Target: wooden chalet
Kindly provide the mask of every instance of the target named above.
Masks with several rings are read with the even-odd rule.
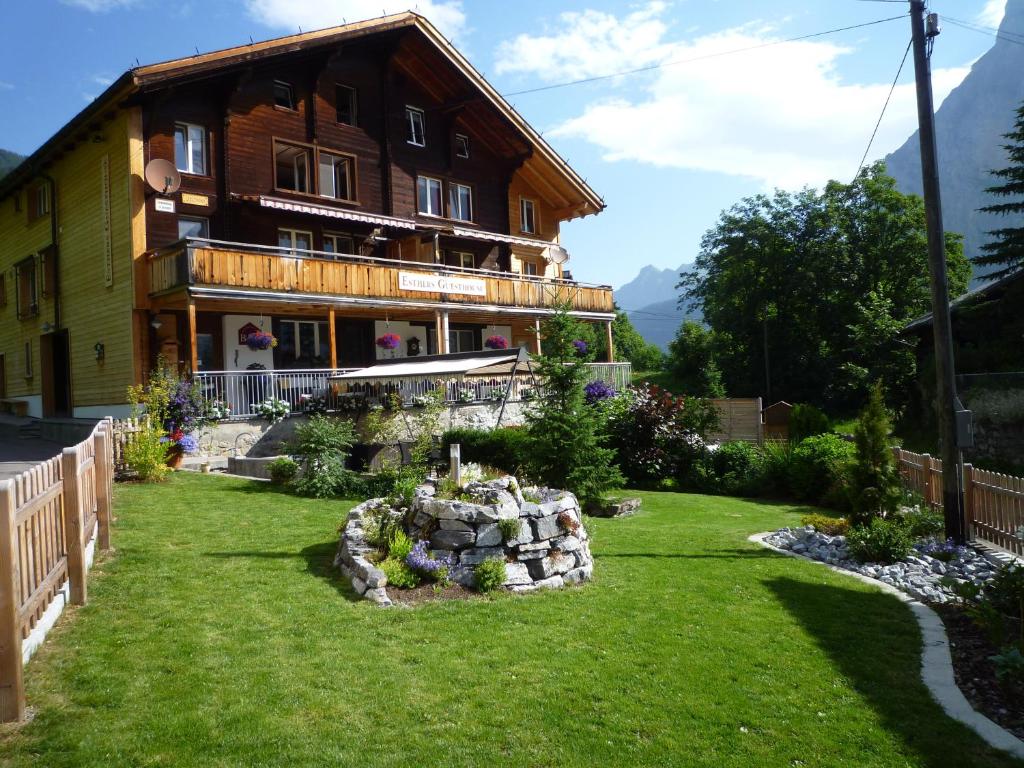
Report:
[[[610,340],[612,289],[573,281],[559,239],[560,222],[600,212],[605,203],[426,19],[410,12],[141,67],[128,71],[0,184],[0,402],[35,415],[101,416],[123,410],[126,386],[141,381],[159,355],[206,380],[287,372],[317,380],[385,358],[479,351],[493,335],[537,353],[539,320],[565,301],[581,319],[602,324]],[[162,160],[176,167],[181,186],[146,184],[146,172]],[[276,347],[252,350],[246,338],[258,329],[275,336]],[[381,349],[375,341],[390,332],[400,338],[398,349]]]

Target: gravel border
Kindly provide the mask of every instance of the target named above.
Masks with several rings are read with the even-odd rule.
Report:
[[[932,609],[892,586],[873,578],[819,561],[767,543],[764,539],[775,532],[764,532],[749,536],[748,540],[780,554],[824,566],[835,572],[857,579],[899,599],[910,607],[921,629],[923,646],[921,668],[922,679],[932,695],[948,716],[972,729],[989,745],[1008,752],[1016,757],[1024,759],[1024,742],[973,708],[956,685],[947,635],[942,621]]]

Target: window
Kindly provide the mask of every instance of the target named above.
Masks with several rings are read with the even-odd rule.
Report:
[[[279,330],[278,346],[275,350],[275,364],[285,368],[290,367],[309,368],[324,364],[330,359],[329,341],[330,341],[328,324],[324,322],[281,320]]]
[[[538,264],[534,261],[522,260],[522,274],[529,276],[538,276]]]
[[[343,200],[354,200],[352,180],[353,176],[352,169],[353,163],[351,157],[343,156],[323,151],[319,151],[318,155],[319,175],[319,194],[324,197],[328,197]]]
[[[24,377],[27,379],[33,377],[33,359],[31,342],[26,341],[24,345]]]
[[[455,183],[449,184],[449,218],[464,221],[472,221],[472,191],[470,187],[466,185]]]
[[[443,216],[442,203],[442,182],[437,179],[422,176],[417,178],[417,209],[420,214],[435,216]]]
[[[26,259],[15,266],[17,285],[17,314],[19,318],[27,318],[35,316],[38,312],[38,293],[36,263],[34,256]]]
[[[307,251],[312,249],[312,233],[305,231],[283,228],[278,230],[278,247],[290,249],[293,255],[298,251]]]
[[[179,171],[191,174],[200,175],[206,175],[206,129],[201,126],[183,123],[176,123],[174,131],[175,165]]]
[[[423,147],[425,146],[425,123],[424,112],[420,109],[413,107],[406,107],[407,131],[408,131],[407,142],[413,145]]]
[[[46,184],[42,184],[34,189],[34,210],[36,218],[48,215],[50,211],[50,203],[49,186]]]
[[[470,156],[470,145],[469,138],[467,135],[455,133],[455,153],[457,157],[468,159]]]
[[[7,305],[6,282],[6,272],[0,272],[0,307],[4,307]]]
[[[449,353],[453,353],[474,351],[478,351],[480,348],[477,342],[480,334],[477,331],[468,329],[456,329],[454,330],[449,330]]]
[[[178,235],[179,239],[192,238],[209,238],[209,220],[205,218],[180,216],[178,220]]]
[[[523,233],[535,234],[537,232],[536,223],[535,205],[532,200],[521,198],[521,209],[520,228]]]
[[[197,351],[197,360],[199,369],[207,371],[216,370],[216,364],[214,336],[212,334],[196,333]]]
[[[310,163],[310,148],[286,144],[277,142],[275,146],[275,186],[280,189],[304,193],[310,193],[309,167]]]
[[[323,238],[324,242],[323,251],[334,254],[356,254],[355,242],[353,236],[330,233],[324,233]]]
[[[336,84],[336,106],[337,122],[343,124],[351,126],[355,126],[357,122],[357,113],[356,90],[348,86]]]
[[[273,84],[273,92],[275,105],[282,108],[295,111],[297,108],[294,90],[293,86],[289,82],[275,80]]]
[[[454,252],[455,259],[458,266],[470,269],[475,268],[475,258],[473,254],[468,252]]]

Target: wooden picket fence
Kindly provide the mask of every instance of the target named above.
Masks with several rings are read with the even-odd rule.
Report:
[[[972,536],[995,545],[1019,556],[1024,556],[1024,478],[995,473],[964,464],[965,516]],[[943,504],[942,475],[942,461],[927,454],[918,454],[896,448],[895,455],[904,487],[920,494],[931,507],[941,509]]]
[[[113,475],[113,424],[108,418],[98,424],[87,439],[11,479],[0,482],[0,721],[7,722],[24,719],[25,699],[22,672],[24,662],[23,642],[46,630],[66,600],[82,606],[87,600],[87,548],[95,530],[95,546],[102,550],[109,550]]]
[[[142,419],[131,417],[133,418],[117,419],[113,420],[111,433],[113,453],[114,472],[117,479],[124,479],[131,474],[125,458],[125,450],[127,445],[135,439],[135,435],[142,430],[143,424]]]

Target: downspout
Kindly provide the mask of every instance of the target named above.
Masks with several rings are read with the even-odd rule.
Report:
[[[50,205],[51,240],[50,246],[52,250],[54,262],[54,322],[55,330],[61,330],[61,295],[60,260],[58,241],[57,210],[56,182],[49,174],[39,173],[39,177],[45,179],[49,185]]]

